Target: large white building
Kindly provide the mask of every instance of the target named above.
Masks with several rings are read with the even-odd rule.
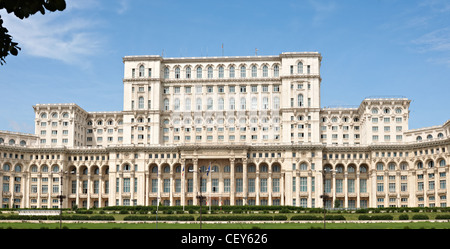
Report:
[[[166,58],[159,56],[124,56],[124,110],[115,112],[87,112],[75,104],[35,104],[35,135],[0,131],[0,178],[2,207],[45,208],[60,207],[58,195],[67,196],[62,207],[100,207],[118,205],[156,205],[158,200],[164,205],[199,205],[197,196],[200,191],[212,205],[289,205],[307,207],[323,207],[321,195],[325,192],[329,197],[324,204],[331,208],[338,200],[341,207],[352,208],[400,206],[446,207],[450,190],[449,177],[450,121],[440,126],[412,130],[408,129],[410,99],[402,98],[367,98],[356,108],[321,108],[320,97],[321,78],[320,74],[321,54],[314,52],[284,53],[277,56]]]

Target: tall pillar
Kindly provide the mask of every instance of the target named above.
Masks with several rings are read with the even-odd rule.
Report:
[[[243,205],[247,205],[248,192],[247,185],[248,180],[247,165],[247,158],[244,158],[243,161]]]
[[[194,171],[193,172],[193,205],[198,205],[197,193],[199,192],[198,185],[198,160],[199,159],[195,158],[193,160]]]
[[[235,173],[234,175],[235,169],[235,158],[230,158],[230,205],[235,205]]]

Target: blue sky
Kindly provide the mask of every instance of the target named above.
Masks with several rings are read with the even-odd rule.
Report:
[[[6,64],[0,67],[0,130],[34,133],[34,114],[32,106],[39,103],[76,103],[87,111],[121,111],[123,107],[123,55],[161,55],[164,50],[164,57],[221,56],[223,43],[225,56],[252,56],[258,48],[258,55],[277,55],[283,52],[316,51],[322,53],[321,76],[321,106],[358,106],[364,98],[374,96],[403,96],[411,99],[409,125],[411,129],[441,125],[450,118],[450,2],[445,0],[358,0],[234,1],[116,0],[68,0],[65,12],[37,14],[25,20],[20,20],[2,10],[0,14],[4,20],[4,24],[22,49],[17,57],[9,56]]]

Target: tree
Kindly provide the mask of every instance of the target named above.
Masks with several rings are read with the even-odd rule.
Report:
[[[9,15],[9,13],[14,13],[15,16],[21,19],[28,18],[29,16],[39,12],[44,15],[46,10],[51,12],[58,11],[62,11],[66,8],[66,4],[65,0],[0,0],[0,9],[5,9]],[[12,36],[8,34],[8,30],[3,25],[3,21],[0,15],[0,64],[2,65],[6,63],[5,58],[10,54],[16,56],[18,55],[18,50],[22,50],[18,45],[18,43],[13,41]]]

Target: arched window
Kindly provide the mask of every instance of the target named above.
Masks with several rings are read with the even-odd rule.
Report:
[[[381,171],[381,169],[382,171],[384,167],[383,163],[377,163],[376,165],[376,169]]]
[[[164,169],[164,173],[170,173],[170,167],[169,166],[165,166]]]
[[[27,143],[23,140],[21,140],[20,143],[21,146],[25,146],[26,144]]]
[[[240,165],[236,165],[235,168],[235,172],[238,173],[242,173],[243,171],[243,166],[239,164]]]
[[[215,173],[219,172],[219,167],[217,166],[213,166],[212,168],[212,172],[217,172]]]
[[[177,67],[175,69],[175,78],[178,78],[176,79],[180,78],[180,69],[181,68]]]
[[[400,108],[396,108],[395,110],[396,114],[401,114],[402,113],[402,109]]]
[[[38,167],[36,165],[32,165],[34,166],[31,166],[31,172],[35,173],[38,172]]]
[[[252,97],[251,102],[251,108],[252,110],[256,110],[257,108],[257,98],[256,97]]]
[[[64,113],[63,114],[63,118],[69,118],[69,114],[66,112]]]
[[[303,74],[303,63],[301,62],[299,62],[297,66],[298,66],[298,74]]]
[[[231,166],[227,165],[224,167],[224,173],[229,173],[230,171],[230,167]]]
[[[144,77],[144,67],[142,64],[139,68],[139,77]]]
[[[165,98],[167,99],[164,99],[164,110],[167,111],[169,110],[169,99]]]
[[[138,104],[139,108],[139,109],[143,109],[144,107],[144,97],[139,97],[139,106]]]
[[[218,99],[218,109],[220,110],[224,110],[224,100],[222,97]]]
[[[421,136],[417,136],[416,141],[422,141],[422,137]]]
[[[186,78],[189,79],[191,78],[191,67],[187,67],[186,70]]]
[[[4,143],[4,139],[2,138],[0,138],[0,144],[3,143]]]
[[[260,166],[260,172],[268,172],[268,166],[264,164]]]
[[[14,139],[10,139],[9,141],[9,145],[14,145],[15,144],[15,140]]]
[[[420,160],[417,164],[417,169],[423,169],[423,164]]]
[[[240,76],[241,78],[245,78],[246,76],[246,67],[245,66],[241,66],[240,71]]]
[[[277,97],[274,97],[274,100],[273,107],[276,111],[277,110],[280,108],[280,101],[279,97],[275,96]]]
[[[3,167],[3,171],[10,171],[10,169],[11,169],[9,164],[4,164]]]
[[[190,111],[191,109],[191,99],[190,98],[186,98],[185,101],[185,109],[186,111]]]
[[[252,66],[252,77],[257,77],[257,67],[256,66]]]
[[[364,164],[364,166],[360,166],[360,173],[367,173],[367,168]]]
[[[203,68],[199,67],[197,69],[197,78],[200,79],[202,78],[202,69]]]
[[[255,165],[252,164],[248,166],[248,172],[251,173],[255,173],[256,172],[256,168]]]
[[[20,165],[16,165],[14,169],[15,172],[21,172],[22,171],[22,167]]]
[[[390,171],[395,171],[396,166],[395,163],[389,163],[388,167]]]
[[[263,110],[267,110],[269,106],[268,99],[268,97],[263,97],[262,102],[262,108]]]
[[[207,70],[209,71],[207,71],[208,75],[209,80],[210,79],[213,78],[213,69],[210,65],[210,68],[209,66]]]
[[[167,67],[165,67],[164,72],[164,79],[168,79],[169,77],[169,68]]]
[[[176,174],[177,173],[181,173],[181,166],[177,166],[175,169]]]
[[[430,160],[428,163],[428,168],[434,168],[434,161]]]
[[[351,165],[349,166],[348,167],[348,172],[351,173],[355,173],[355,166]]]
[[[42,118],[47,118],[47,113],[43,113],[39,116]]]
[[[45,165],[43,167],[42,165],[42,170],[41,171],[46,173],[47,171],[48,173],[48,167],[49,166]]]
[[[301,107],[303,106],[303,95],[301,94],[299,94],[297,99],[298,103],[298,106]]]
[[[202,99],[201,98],[197,98],[196,101],[196,110],[202,110]]]
[[[152,173],[158,173],[158,167],[156,166],[155,165],[152,169]]]
[[[439,166],[442,167],[446,166],[446,161],[443,159],[439,161]]]
[[[267,65],[264,65],[263,68],[263,77],[268,77],[268,69]]]
[[[52,113],[52,118],[58,118],[58,113],[54,112],[56,113]]]
[[[212,98],[208,98],[207,101],[207,110],[213,110],[213,99]]]
[[[240,106],[241,108],[239,109],[244,110],[246,109],[246,100],[243,96],[240,100]]]
[[[224,68],[225,67],[221,66],[217,69],[219,70],[219,74],[218,77],[220,78],[224,78]]]
[[[443,138],[444,137],[443,133],[439,133],[437,137],[439,138]]]
[[[179,98],[175,98],[174,103],[174,110],[179,110],[180,108],[180,102]]]
[[[378,114],[378,109],[376,108],[372,108],[371,112],[373,113],[371,114]]]
[[[53,167],[52,165],[52,172],[56,173],[59,172],[59,166],[58,165],[54,165]]]
[[[234,66],[231,66],[229,70],[229,78],[234,78],[235,76],[235,70]]]
[[[428,136],[427,134],[427,139],[430,140],[434,137],[430,134]]]
[[[274,67],[274,77],[279,77],[279,67],[280,66],[276,65]]]
[[[229,109],[231,110],[235,110],[235,99],[234,98],[230,98],[229,103],[229,107],[230,105]]]
[[[272,170],[272,172],[280,172],[281,170],[279,165],[273,165]]]

